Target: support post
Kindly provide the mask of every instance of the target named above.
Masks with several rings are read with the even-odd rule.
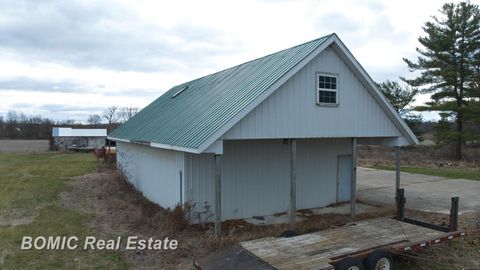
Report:
[[[290,204],[289,219],[289,223],[290,229],[294,229],[295,225],[296,209],[296,154],[297,150],[296,145],[296,139],[291,139],[290,142]]]
[[[182,170],[179,170],[179,182],[180,188],[179,199],[180,207],[184,208],[183,207],[183,174]]]
[[[396,199],[396,203],[397,211],[396,216],[397,220],[402,221],[403,221],[404,217],[404,212],[406,200],[405,197],[404,189],[398,189],[396,193],[397,194]]]
[[[352,222],[355,218],[356,212],[356,186],[357,166],[357,138],[352,138],[352,160],[351,181],[351,196],[350,205],[351,207],[350,212],[350,216]]]
[[[221,235],[221,155],[214,155],[214,172],[215,200],[215,235],[218,237],[222,236]]]
[[[453,197],[452,196],[451,201],[450,218],[449,231],[452,232],[457,230],[458,228],[458,213],[459,197]]]
[[[395,191],[396,196],[398,195],[396,194],[400,188],[400,146],[395,146],[396,152],[396,176]]]

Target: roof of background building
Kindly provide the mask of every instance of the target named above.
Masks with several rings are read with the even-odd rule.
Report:
[[[52,137],[106,137],[107,133],[106,129],[74,129],[67,127],[54,127],[52,130]]]

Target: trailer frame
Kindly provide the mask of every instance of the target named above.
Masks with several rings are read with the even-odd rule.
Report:
[[[405,217],[405,207],[406,201],[404,189],[398,189],[396,199],[396,215],[392,218],[379,218],[350,223],[340,227],[312,233],[286,238],[266,238],[243,242],[238,247],[202,258],[194,261],[194,266],[198,269],[211,270],[224,269],[234,267],[244,269],[318,269],[322,270],[333,269],[347,259],[365,262],[371,254],[381,251],[385,251],[393,255],[417,252],[439,244],[443,242],[447,242],[465,235],[465,231],[457,229],[459,197],[451,198],[450,222],[449,226],[443,226]],[[390,226],[393,234],[389,240],[388,236]],[[366,237],[364,243],[359,243],[360,237]],[[343,239],[335,239],[336,236]],[[403,232],[404,238],[400,237]]]

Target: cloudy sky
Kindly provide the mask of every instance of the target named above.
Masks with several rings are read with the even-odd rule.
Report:
[[[22,111],[29,114],[38,114],[58,120],[71,119],[86,121],[89,114],[99,113],[110,105],[144,107],[174,85],[292,46],[335,32],[344,42],[374,80],[381,81],[410,75],[401,57],[414,58],[417,45],[417,37],[422,34],[421,26],[442,7],[443,1],[332,0],[311,1],[263,0],[219,1],[123,1],[103,0],[81,1],[43,1],[1,0],[0,5],[0,115],[5,115],[10,110]],[[417,102],[421,103],[426,97],[420,97]],[[426,115],[427,120],[435,116]]]

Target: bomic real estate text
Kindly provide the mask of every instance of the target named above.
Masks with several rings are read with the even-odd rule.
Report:
[[[121,236],[110,239],[100,239],[94,236],[87,236],[84,238],[80,239],[76,236],[39,236],[35,237],[27,236],[23,236],[21,246],[21,250],[29,250],[33,249],[38,250],[75,250],[79,248],[86,250],[118,250],[122,248],[126,250],[175,250],[178,246],[178,241],[174,239],[170,239],[167,237],[163,239],[155,239],[151,237],[147,239],[142,239],[137,236],[130,236],[123,240]]]

